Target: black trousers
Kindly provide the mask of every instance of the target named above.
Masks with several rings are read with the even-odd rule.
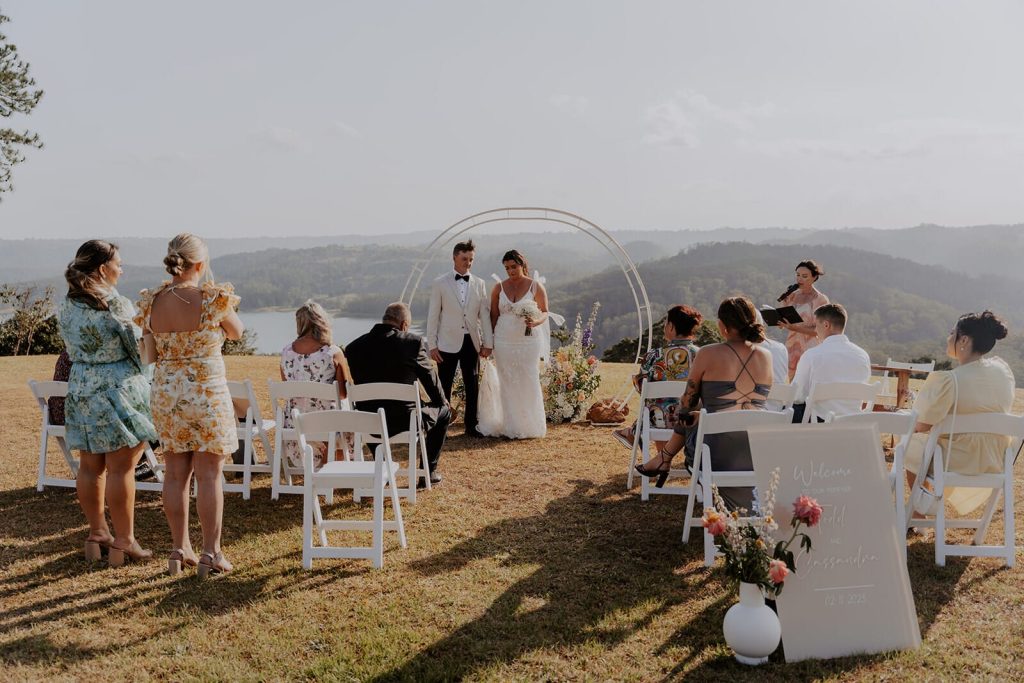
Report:
[[[451,411],[446,407],[424,406],[422,410],[422,419],[425,432],[425,442],[429,465],[431,473],[436,470],[447,435],[447,431],[451,418]]]
[[[441,351],[442,361],[439,365],[438,370],[439,379],[446,397],[450,402],[456,371],[460,366],[466,393],[464,422],[466,432],[476,432],[478,423],[478,382],[479,356],[471,337],[468,333],[464,336],[462,348],[456,353],[448,353]]]

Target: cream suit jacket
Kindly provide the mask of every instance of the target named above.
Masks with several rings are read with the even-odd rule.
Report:
[[[428,312],[426,340],[430,349],[436,348],[445,353],[456,353],[462,348],[464,333],[469,332],[477,352],[483,347],[493,348],[493,333],[490,320],[490,300],[484,280],[470,273],[466,304],[464,308],[460,303],[453,272],[449,272],[433,281]]]

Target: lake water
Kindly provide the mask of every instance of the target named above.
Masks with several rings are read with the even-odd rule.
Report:
[[[295,319],[294,312],[242,312],[239,315],[246,327],[257,333],[256,345],[258,353],[278,354],[283,347],[295,339]],[[335,343],[344,345],[370,330],[374,324],[379,323],[379,319],[345,317],[332,318],[332,326]]]

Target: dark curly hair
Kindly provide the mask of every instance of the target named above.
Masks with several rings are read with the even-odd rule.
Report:
[[[666,321],[672,324],[677,334],[683,337],[691,336],[696,328],[700,325],[703,320],[702,314],[695,309],[687,305],[675,305],[668,310],[666,317]]]
[[[509,261],[513,261],[522,267],[525,275],[529,276],[529,268],[527,259],[519,252],[514,249],[506,252],[502,258],[502,263]]]
[[[955,327],[955,340],[961,337],[971,338],[972,348],[975,352],[983,354],[989,352],[994,346],[997,340],[1001,340],[1007,336],[1008,330],[1006,323],[990,310],[986,310],[980,313],[970,313],[962,315],[958,320]]]
[[[825,274],[825,270],[817,263],[813,260],[805,260],[797,264],[795,270],[802,267],[808,269],[816,281],[823,275]]]
[[[718,310],[718,318],[726,328],[735,332],[743,339],[748,342],[759,343],[765,341],[765,326],[758,321],[757,312],[752,302],[746,297],[739,296],[728,298],[722,301]]]

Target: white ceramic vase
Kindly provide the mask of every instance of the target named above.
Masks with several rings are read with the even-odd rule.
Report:
[[[777,615],[766,603],[758,584],[740,582],[740,601],[732,606],[726,613],[723,623],[723,631],[726,642],[734,651],[736,660],[743,664],[754,665],[766,663],[770,654],[777,648],[781,637],[781,626]]]

